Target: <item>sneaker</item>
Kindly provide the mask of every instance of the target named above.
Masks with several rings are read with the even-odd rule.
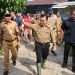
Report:
[[[4,71],[4,74],[2,75],[8,75],[8,71]]]

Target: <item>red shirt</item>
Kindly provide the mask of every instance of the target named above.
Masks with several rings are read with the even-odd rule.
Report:
[[[24,22],[30,23],[30,26],[32,22],[32,18],[30,17],[25,17],[24,20]],[[29,29],[29,27],[25,26],[24,29]]]

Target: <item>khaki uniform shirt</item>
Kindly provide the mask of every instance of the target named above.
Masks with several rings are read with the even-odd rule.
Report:
[[[45,43],[50,42],[50,33],[51,33],[53,41],[54,43],[55,40],[53,38],[53,33],[51,27],[47,26],[45,26],[41,27],[41,26],[37,24],[29,25],[28,23],[24,23],[25,25],[33,29],[35,33],[34,32],[34,37],[35,41],[41,43]]]
[[[52,13],[51,17],[48,18],[48,22],[49,24],[52,28],[56,28],[57,16],[53,14]]]
[[[41,21],[34,18],[33,19],[33,23],[35,24],[39,24],[40,22]],[[35,32],[32,28],[32,33],[33,37],[35,36]],[[34,39],[35,39],[36,38],[34,38]]]
[[[57,24],[56,22],[57,28],[57,30],[61,30],[62,22],[62,18],[60,17],[57,18]]]
[[[4,22],[2,22],[0,26],[0,36],[1,34],[0,38],[1,38],[5,40],[9,40],[7,41],[13,40],[18,37],[16,36],[19,31],[18,27],[17,26],[16,22],[12,21],[8,22],[10,23]]]
[[[34,25],[35,24],[39,24],[40,22],[40,20],[34,19],[33,20]]]

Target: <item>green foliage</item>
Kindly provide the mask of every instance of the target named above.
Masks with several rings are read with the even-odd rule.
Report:
[[[0,0],[0,16],[7,10],[11,11],[15,11],[19,12],[23,11],[24,8],[25,10],[26,0]]]

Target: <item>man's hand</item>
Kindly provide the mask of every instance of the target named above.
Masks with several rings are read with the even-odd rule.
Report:
[[[21,36],[24,36],[24,32],[23,33],[22,31]]]
[[[20,47],[20,42],[17,42],[17,46]]]

